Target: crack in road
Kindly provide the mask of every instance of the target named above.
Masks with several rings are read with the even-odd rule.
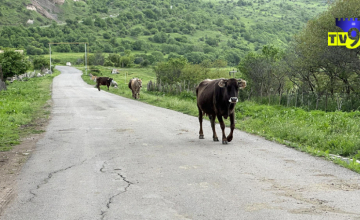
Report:
[[[44,179],[40,184],[36,186],[36,189],[33,189],[36,190],[37,190],[43,186],[44,185],[48,183],[49,181],[53,176],[53,175],[63,171],[65,171],[72,168],[76,166],[82,165],[86,160],[86,159],[81,162],[82,163],[72,165],[68,167],[61,169],[55,171],[48,174],[47,178]],[[32,202],[32,201],[37,195],[37,194],[33,192],[33,190],[32,190],[30,190],[30,194],[34,195],[26,202]]]
[[[121,194],[126,193],[128,189],[133,183],[127,180],[126,177],[124,177],[121,173],[117,173],[117,174],[123,181],[127,183],[127,185],[124,189],[124,191],[122,191],[110,197],[106,205],[107,209],[110,209],[110,205],[113,201],[113,199]],[[101,220],[103,220],[105,217],[105,215],[107,211],[101,211],[101,217],[102,215]],[[120,169],[113,169],[116,170],[122,170]]]
[[[102,166],[99,171],[102,173],[106,173],[106,170],[103,170],[107,168],[104,166],[108,165],[107,161],[104,161],[102,165]],[[109,161],[110,161],[116,158],[117,157],[113,157],[108,160]],[[116,170],[122,170],[120,169],[113,169]]]
[[[107,164],[105,161],[100,169],[100,172],[105,173],[105,171],[103,171],[105,168],[105,164]]]

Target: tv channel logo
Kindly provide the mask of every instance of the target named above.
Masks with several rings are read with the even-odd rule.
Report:
[[[328,32],[328,46],[345,46],[349,49],[354,49],[360,46],[359,36],[360,24],[360,19],[356,18],[346,18],[344,19],[340,18],[336,18],[336,26],[341,28],[344,32]]]

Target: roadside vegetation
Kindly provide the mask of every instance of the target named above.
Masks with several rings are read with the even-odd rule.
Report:
[[[25,81],[15,81],[7,86],[7,90],[0,91],[0,151],[7,151],[13,148],[11,147],[20,143],[20,138],[26,135],[44,132],[41,130],[37,130],[36,120],[40,118],[48,118],[50,115],[49,103],[48,102],[51,98],[51,86],[53,78],[59,74],[59,70],[54,73],[41,77],[30,78]]]

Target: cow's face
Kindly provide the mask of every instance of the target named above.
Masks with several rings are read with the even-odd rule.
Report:
[[[108,81],[110,83],[111,83],[113,79],[112,78],[108,78],[107,82]]]
[[[237,103],[238,101],[238,94],[239,88],[242,89],[246,87],[246,81],[245,81],[241,79],[221,79],[218,84],[219,86],[220,87],[226,89],[224,90],[226,98],[230,98],[229,99],[228,101],[231,103]]]
[[[143,80],[139,79],[138,80],[140,87],[142,87],[142,81]]]

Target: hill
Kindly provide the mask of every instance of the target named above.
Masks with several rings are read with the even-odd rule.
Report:
[[[16,1],[4,0],[0,3],[0,47],[12,47],[26,49],[28,54],[33,55],[48,53],[48,42],[89,42],[91,51],[100,51],[108,53],[120,53],[130,49],[134,55],[141,54],[142,58],[155,61],[170,57],[185,56],[190,62],[199,63],[205,60],[223,59],[230,65],[236,65],[243,56],[249,51],[258,51],[263,45],[270,44],[282,48],[288,44],[293,34],[299,31],[309,19],[314,17],[326,9],[326,3],[322,1],[308,0],[287,1],[283,0],[257,0],[253,1],[239,0],[218,1],[182,0],[138,0],[134,1],[126,0],[89,0],[85,1],[61,0],[20,0]],[[83,51],[83,45],[59,45],[53,49],[58,52],[76,52]],[[40,5],[47,13],[25,9],[29,6]],[[34,20],[34,24],[30,25],[25,23],[30,18]],[[161,52],[163,58],[157,53],[151,54],[156,51]]]

